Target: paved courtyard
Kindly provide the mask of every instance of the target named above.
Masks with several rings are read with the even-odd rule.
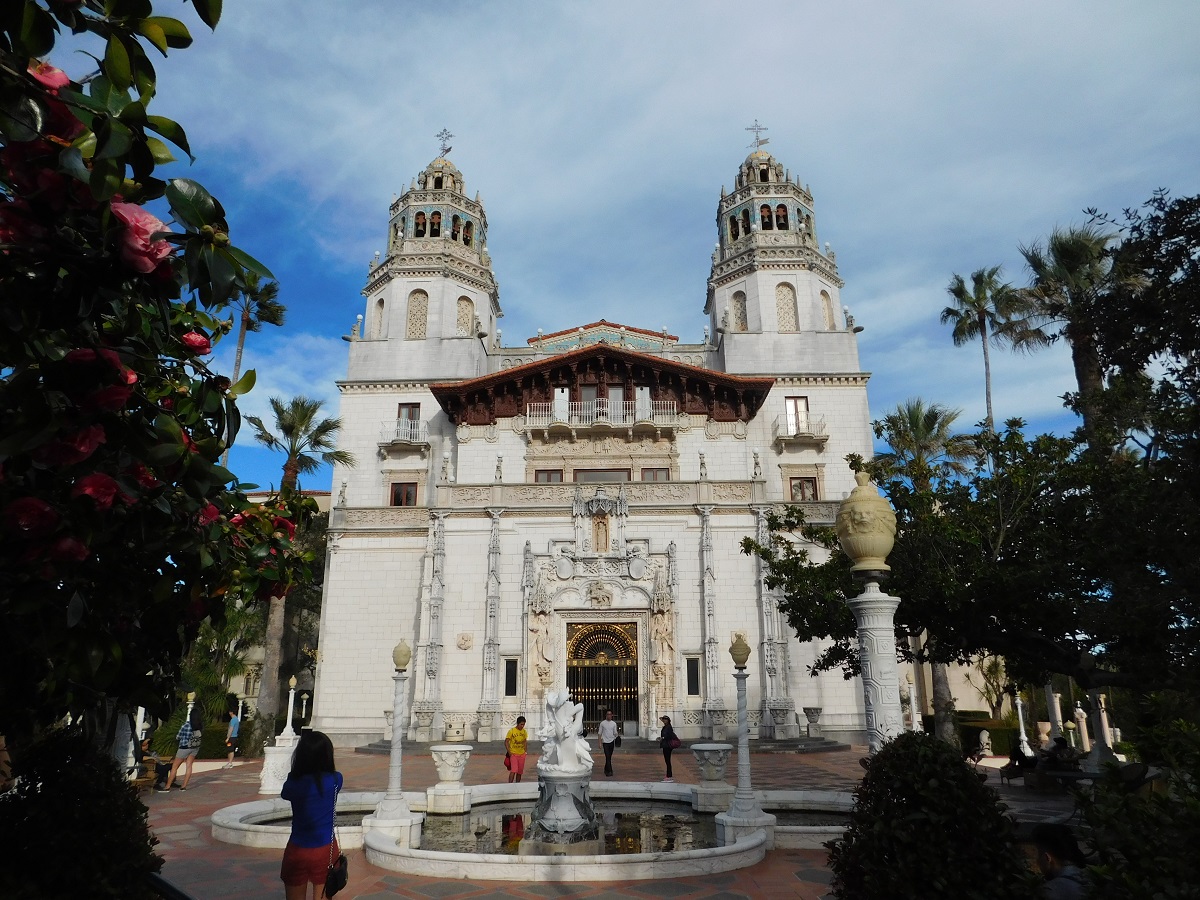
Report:
[[[449,873],[445,879],[418,878],[371,867],[360,850],[348,851],[351,875],[348,887],[338,898],[489,898],[580,898],[657,897],[735,900],[766,897],[818,899],[827,896],[830,877],[824,850],[775,850],[755,866],[730,873],[669,880],[593,883],[526,883],[462,880]],[[187,792],[144,793],[153,832],[159,840],[158,852],[166,859],[162,875],[199,900],[243,900],[283,896],[279,873],[281,852],[229,845],[212,840],[209,819],[213,811],[225,806],[258,799],[260,761],[249,761],[224,771],[218,762],[200,764]],[[756,788],[852,790],[862,776],[863,747],[845,751],[816,754],[755,753],[751,759]],[[339,751],[337,763],[349,791],[382,791],[387,785],[387,756]],[[1070,799],[1027,794],[1022,787],[1001,787],[992,776],[1004,799],[1024,821],[1061,816],[1070,811]],[[658,753],[623,753],[619,749],[613,761],[617,781],[659,781],[662,775],[662,758]],[[468,785],[506,781],[501,752],[488,747],[473,752],[463,779]],[[404,753],[404,790],[422,790],[438,781],[427,748]],[[674,754],[675,781],[694,784],[700,780],[693,757],[685,751]],[[736,781],[736,758],[730,758],[728,781]],[[537,756],[531,755],[529,773]]]

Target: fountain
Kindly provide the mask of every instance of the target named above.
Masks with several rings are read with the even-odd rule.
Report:
[[[569,690],[547,692],[544,725],[537,735],[545,741],[537,764],[539,797],[532,815],[531,828],[520,848],[521,855],[592,855],[602,852],[602,838],[595,810],[589,791],[593,764],[589,746],[582,736],[584,705],[570,703]]]

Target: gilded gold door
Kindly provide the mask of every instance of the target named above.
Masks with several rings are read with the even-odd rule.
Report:
[[[573,700],[584,705],[584,721],[592,731],[607,709],[611,709],[617,722],[638,720],[637,623],[607,623],[569,623],[567,627],[567,685]]]

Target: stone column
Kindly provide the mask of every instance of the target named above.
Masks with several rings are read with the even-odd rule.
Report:
[[[1087,757],[1081,761],[1081,768],[1087,771],[1100,772],[1107,763],[1119,763],[1111,746],[1105,706],[1105,695],[1096,690],[1088,690],[1092,708],[1091,718],[1092,724],[1092,747]]]
[[[500,600],[500,554],[499,525],[504,509],[488,509],[491,519],[491,529],[489,542],[488,565],[485,593],[485,623],[483,663],[483,688],[480,703],[477,712],[479,724],[476,739],[482,742],[493,740],[493,720],[500,710],[498,669],[499,659],[498,620]]]
[[[1076,705],[1074,717],[1080,740],[1080,747],[1084,753],[1088,753],[1091,749],[1091,742],[1089,738],[1087,723],[1087,715],[1082,709],[1080,701],[1076,701]]]
[[[885,560],[894,545],[896,517],[889,504],[870,484],[866,473],[858,471],[855,475],[857,486],[839,507],[836,529],[840,545],[853,562],[852,575],[864,583],[863,593],[847,602],[857,624],[867,737],[871,754],[878,752],[884,742],[899,735],[903,729],[895,646],[894,616],[899,600],[882,592],[878,584],[890,570]]]
[[[711,526],[712,506],[697,507],[701,522],[701,541],[700,546],[701,568],[701,593],[706,689],[704,704],[705,719],[701,729],[705,736],[717,740],[724,738],[724,719],[726,707],[723,697],[720,676],[719,644],[716,632],[715,600],[716,584]]]
[[[1061,694],[1055,692],[1052,683],[1048,682],[1044,688],[1049,718],[1051,726],[1050,736],[1051,742],[1055,738],[1063,735],[1063,721],[1061,707]]]
[[[1033,756],[1034,754],[1028,742],[1024,716],[1024,708],[1022,699],[1019,688],[1014,688],[1013,695],[1014,703],[1017,712],[1019,729],[1018,738],[1019,747],[1023,755],[1028,756]]]

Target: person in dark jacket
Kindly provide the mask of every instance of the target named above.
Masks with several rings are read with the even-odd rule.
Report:
[[[1045,878],[1038,896],[1044,900],[1080,900],[1088,895],[1089,881],[1086,874],[1084,857],[1070,828],[1063,824],[1041,823],[1034,827],[1032,835],[1037,851],[1037,863]]]
[[[666,769],[666,774],[662,781],[666,782],[673,782],[672,760],[671,755],[673,751],[680,743],[672,727],[670,717],[665,715],[660,718],[661,726],[660,747],[662,748]]]

